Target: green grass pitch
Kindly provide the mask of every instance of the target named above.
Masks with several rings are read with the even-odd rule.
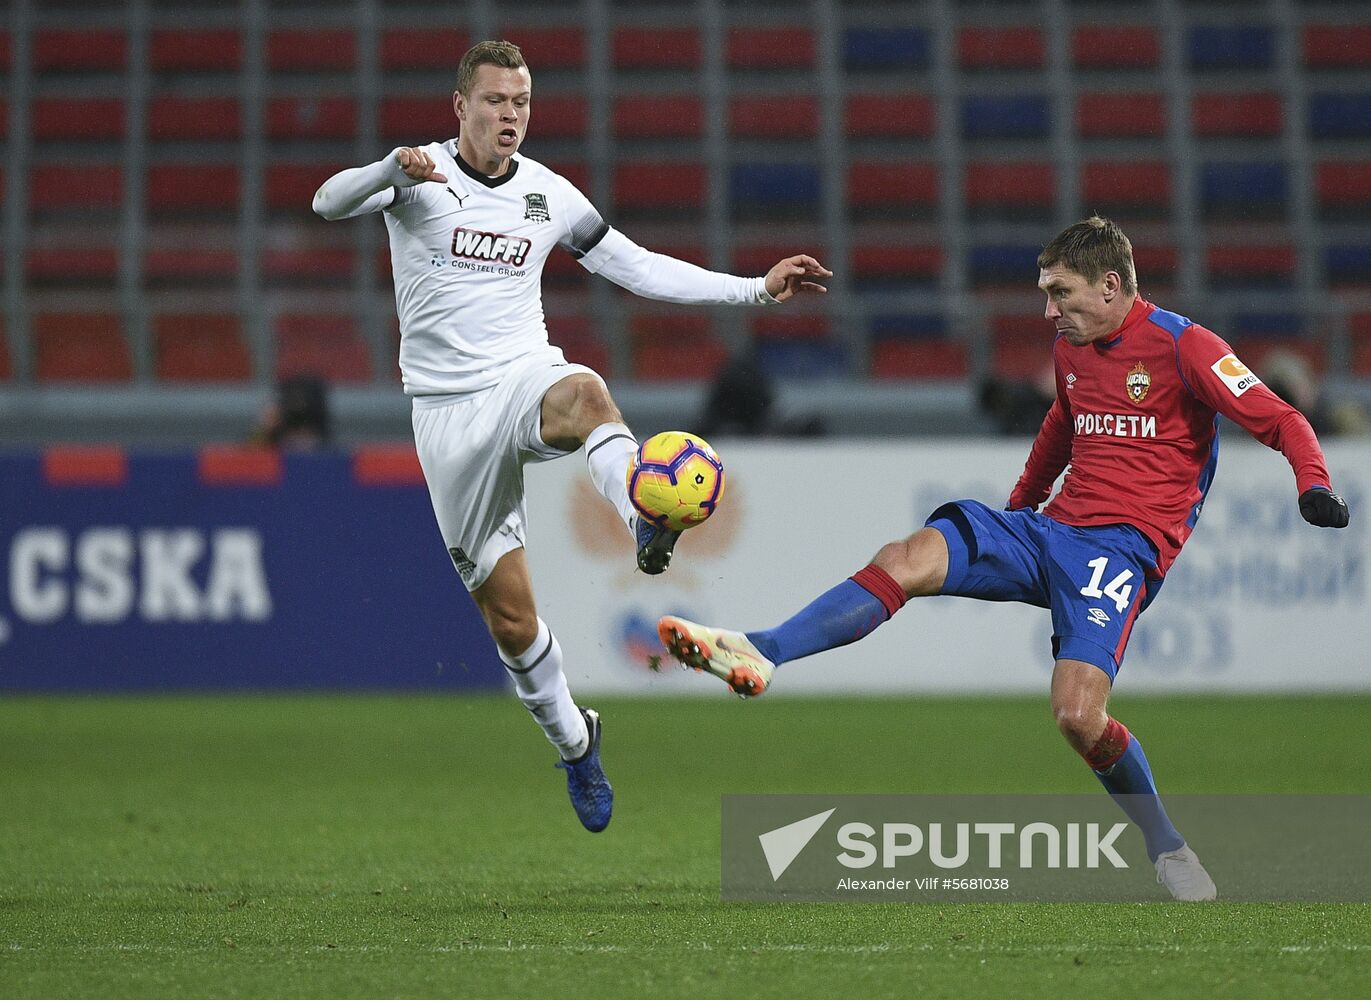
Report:
[[[718,899],[718,817],[722,792],[1098,792],[1094,780],[1056,734],[1043,699],[736,700],[723,696],[692,701],[595,701],[606,722],[604,759],[619,796],[609,831],[590,836],[575,823],[552,752],[513,697],[8,698],[0,703],[0,997],[530,997],[536,991],[602,998],[689,996],[1075,996],[1227,997],[1361,995],[1371,978],[1371,905],[723,904]],[[1371,793],[1362,741],[1371,709],[1368,697],[1142,699],[1121,695],[1114,712],[1143,737],[1164,792]]]

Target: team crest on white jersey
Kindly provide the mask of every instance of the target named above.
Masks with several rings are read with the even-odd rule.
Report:
[[[1142,403],[1148,394],[1152,383],[1151,374],[1140,361],[1126,374],[1125,385],[1129,399],[1136,404]]]
[[[524,219],[536,222],[543,222],[550,221],[550,213],[547,200],[544,194],[538,193],[529,193],[524,196],[526,207]]]

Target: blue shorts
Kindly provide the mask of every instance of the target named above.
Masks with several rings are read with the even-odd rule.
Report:
[[[1052,648],[1054,659],[1077,659],[1098,666],[1113,680],[1120,665],[1136,618],[1153,601],[1163,581],[1154,576],[1157,555],[1151,543],[1137,528],[1123,524],[1092,527],[1068,526],[1031,510],[1000,511],[973,500],[962,500],[939,507],[925,522],[943,535],[949,547],[949,568],[940,594],[992,601],[1014,601],[1051,609],[1053,629]]]

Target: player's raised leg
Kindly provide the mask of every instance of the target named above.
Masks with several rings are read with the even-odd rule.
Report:
[[[772,629],[744,633],[702,625],[669,615],[659,620],[659,636],[670,653],[687,666],[715,674],[742,696],[760,695],[770,683],[776,665],[860,640],[889,618],[912,597],[937,594],[947,573],[948,548],[943,536],[937,529],[925,528],[907,538],[882,547],[870,564],[824,593],[784,623]]]
[[[596,488],[617,510],[636,540],[638,567],[652,576],[663,572],[669,564],[679,532],[654,525],[638,515],[628,495],[626,483],[628,470],[638,444],[603,382],[594,376],[582,373],[569,376],[552,386],[543,397],[541,415],[543,441],[569,451],[584,445],[591,479]]]
[[[1057,726],[1072,747],[1084,758],[1105,788],[1144,835],[1146,849],[1157,870],[1159,879],[1176,899],[1186,901],[1213,900],[1216,896],[1215,884],[1172,823],[1162,803],[1141,743],[1117,720],[1108,715],[1106,707],[1111,685],[1110,675],[1093,664],[1073,659],[1058,659],[1053,672],[1051,702]]]
[[[612,815],[613,791],[604,774],[599,757],[601,727],[597,713],[577,706],[571,696],[562,666],[562,649],[544,621],[537,615],[524,550],[520,547],[504,554],[483,583],[471,592],[513,682],[518,696],[560,755],[558,766],[566,769],[569,796],[582,824],[593,833],[605,829]]]

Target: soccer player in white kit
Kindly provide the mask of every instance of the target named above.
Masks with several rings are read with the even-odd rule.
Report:
[[[537,613],[525,556],[524,463],[557,458],[584,446],[592,480],[636,536],[639,568],[650,574],[665,570],[677,536],[638,518],[626,493],[626,472],[637,445],[600,375],[585,366],[567,363],[561,350],[548,343],[539,282],[545,260],[556,245],[570,252],[585,267],[644,297],[684,303],[772,304],[825,289],[814,278],[831,276],[815,259],[801,254],[778,262],[765,277],[745,278],[713,272],[642,248],[610,226],[569,181],[518,151],[530,120],[531,76],[517,45],[484,40],[466,52],[459,65],[454,110],[460,123],[458,139],[397,149],[376,163],[342,171],[325,181],[314,197],[313,210],[329,221],[383,211],[389,236],[401,342],[399,360],[405,392],[412,397],[415,440],[440,530],[459,575],[475,601],[522,701],[561,755],[572,803],[584,827],[598,833],[611,819],[613,793],[599,762],[600,720],[593,710],[578,708],[568,691],[559,643]]]

